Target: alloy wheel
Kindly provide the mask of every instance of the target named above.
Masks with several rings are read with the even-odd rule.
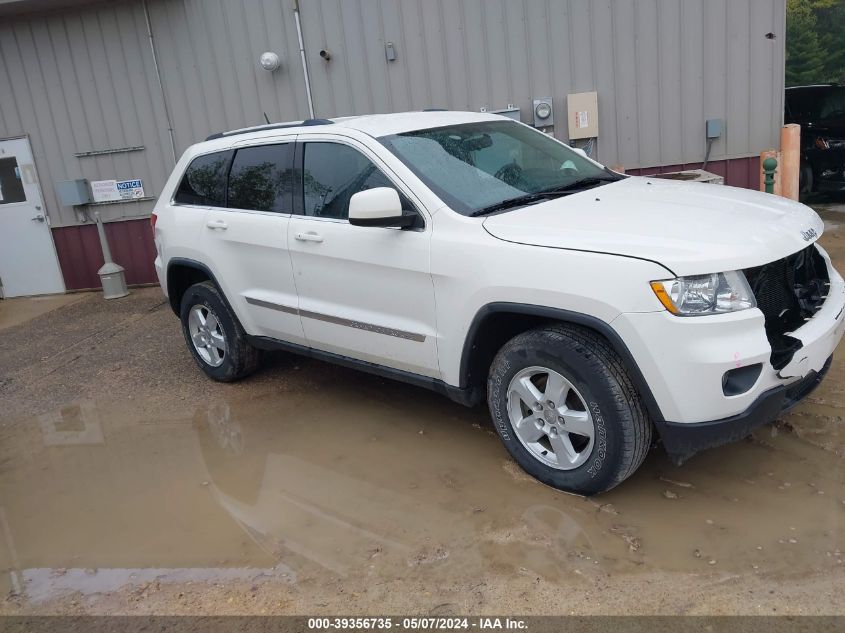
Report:
[[[523,369],[514,376],[508,388],[507,397],[509,419],[517,437],[524,447],[537,459],[548,466],[561,470],[572,470],[584,464],[592,452],[595,436],[595,428],[592,416],[583,397],[568,379],[559,373],[548,368],[536,366]]]
[[[223,363],[227,350],[225,333],[218,317],[208,306],[200,304],[192,307],[188,317],[188,327],[191,340],[198,355],[210,366],[217,367]]]

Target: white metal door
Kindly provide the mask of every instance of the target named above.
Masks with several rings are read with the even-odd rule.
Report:
[[[27,138],[0,140],[0,296],[4,297],[64,293],[65,287],[57,258],[29,143]]]

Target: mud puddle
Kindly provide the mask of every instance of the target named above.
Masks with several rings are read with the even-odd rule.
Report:
[[[826,451],[784,430],[763,429],[751,440],[701,455],[677,469],[655,450],[634,478],[601,498],[583,499],[544,487],[523,474],[507,456],[481,410],[470,411],[419,389],[364,376],[317,390],[273,391],[248,399],[161,407],[82,400],[31,419],[4,422],[0,430],[0,588],[36,603],[71,594],[108,592],[150,583],[319,582],[324,579],[363,578],[375,583],[412,577],[432,584],[443,578],[530,575],[554,582],[579,575],[618,575],[660,571],[783,574],[818,573],[842,565],[845,542],[845,471],[837,451]]]

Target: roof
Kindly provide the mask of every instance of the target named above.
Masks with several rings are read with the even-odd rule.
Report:
[[[244,134],[266,132],[282,129],[286,129],[295,132],[299,127],[304,131],[323,126],[354,129],[374,137],[386,136],[421,129],[476,122],[502,120],[502,116],[486,113],[437,110],[340,117],[329,119],[313,119],[299,121],[267,124],[212,134],[205,140],[211,140]]]
[[[98,0],[0,0],[0,15],[10,15],[26,13],[33,13],[37,11],[42,11],[75,7],[94,3]]]
[[[837,88],[841,85],[833,83],[828,84],[818,84],[810,85],[794,86],[790,86],[785,89],[787,91],[793,90],[808,89],[833,88]]]
[[[374,137],[386,136],[415,130],[467,123],[502,120],[507,117],[488,113],[457,111],[441,111],[423,111],[368,115],[335,120],[336,124],[345,127],[355,129]]]

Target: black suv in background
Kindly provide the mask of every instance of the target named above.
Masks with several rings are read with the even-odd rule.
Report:
[[[785,119],[787,123],[796,123],[801,125],[801,193],[845,191],[845,86],[833,85],[817,85],[786,88],[786,102]]]

